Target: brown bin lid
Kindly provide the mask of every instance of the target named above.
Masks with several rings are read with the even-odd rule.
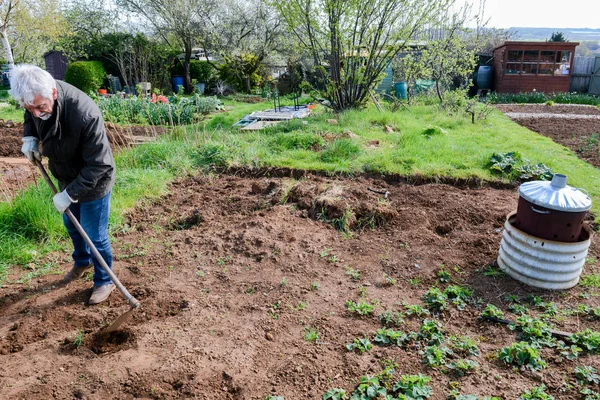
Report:
[[[568,212],[581,212],[589,210],[592,206],[592,202],[589,196],[580,190],[567,185],[567,176],[562,174],[554,174],[552,181],[533,181],[522,184],[519,188],[519,195],[526,200],[539,206],[554,210]]]

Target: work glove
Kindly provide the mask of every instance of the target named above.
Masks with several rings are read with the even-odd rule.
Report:
[[[61,214],[65,212],[65,211],[71,204],[72,203],[76,203],[77,201],[71,198],[68,194],[66,190],[63,191],[58,193],[53,197],[53,201],[56,208]]]
[[[41,155],[39,151],[38,145],[39,141],[37,138],[30,136],[26,136],[22,138],[23,145],[21,149],[22,152],[27,158],[31,163],[35,164],[35,160],[41,161]]]

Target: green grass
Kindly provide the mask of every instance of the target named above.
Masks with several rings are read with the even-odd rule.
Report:
[[[208,171],[215,167],[282,167],[354,174],[363,172],[425,177],[430,179],[455,178],[477,181],[509,181],[490,170],[488,165],[491,154],[517,151],[532,163],[543,163],[556,172],[569,176],[569,185],[586,189],[591,194],[594,212],[600,211],[600,171],[581,160],[570,150],[513,122],[494,110],[486,120],[473,125],[467,117],[448,116],[436,106],[415,106],[393,113],[370,109],[334,115],[319,107],[310,118],[283,123],[261,131],[243,131],[231,126],[247,113],[272,107],[270,102],[251,104],[225,99],[226,111],[211,115],[202,123],[179,128],[155,142],[117,152],[117,180],[112,199],[110,231],[123,230],[121,216],[138,203],[162,195],[175,177],[201,170]],[[9,265],[22,265],[42,259],[47,252],[65,247],[66,235],[59,216],[52,207],[50,192],[42,182],[19,195],[11,204],[0,204],[0,233],[3,239],[0,246],[0,276]],[[327,119],[338,119],[339,125],[328,124]],[[370,146],[369,141],[378,141],[379,146]],[[392,127],[393,133],[386,132],[385,126]],[[4,115],[5,108],[0,108],[0,118]]]
[[[22,123],[24,120],[24,112],[22,108],[18,109],[13,105],[6,102],[0,101],[0,119],[11,120],[16,123]]]

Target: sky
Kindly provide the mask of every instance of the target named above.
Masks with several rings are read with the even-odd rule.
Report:
[[[526,27],[571,28],[600,28],[600,0],[594,0],[486,0],[485,16],[490,19],[488,26],[497,28]],[[469,1],[476,4],[473,8],[477,9],[478,0]],[[468,0],[456,0],[460,3]]]

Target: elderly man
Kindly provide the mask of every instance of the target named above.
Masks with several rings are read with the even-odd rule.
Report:
[[[84,240],[64,213],[69,207],[110,268],[112,263],[112,254],[107,231],[111,192],[115,179],[115,165],[100,110],[91,98],[70,84],[53,79],[49,73],[34,65],[18,65],[10,73],[10,95],[24,107],[24,131],[22,151],[32,163],[46,155],[51,173],[58,180],[60,191],[53,199],[56,209],[63,214],[63,221],[73,242],[74,249],[73,253],[74,265],[64,278],[65,283],[80,278],[89,267],[94,266],[94,288],[88,304],[97,304],[107,299],[115,286],[94,257]]]

